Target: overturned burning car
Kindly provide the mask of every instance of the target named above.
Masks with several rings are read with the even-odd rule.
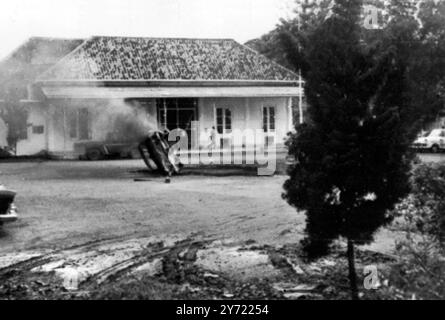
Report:
[[[175,152],[171,148],[172,144],[168,142],[169,131],[160,132],[162,131],[151,131],[145,140],[139,144],[139,150],[142,158],[149,169],[153,171],[157,171],[167,176],[171,176],[179,173],[183,166],[180,162],[178,157]]]
[[[8,189],[2,185],[0,185],[0,226],[4,224],[5,223],[16,221],[18,217],[17,216],[16,207],[14,203],[14,199],[17,193],[13,191]]]

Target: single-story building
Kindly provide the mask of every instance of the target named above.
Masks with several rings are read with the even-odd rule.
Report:
[[[199,121],[199,146],[206,147],[212,129],[218,145],[231,140],[235,130],[263,130],[267,144],[282,145],[288,132],[293,130],[297,104],[302,93],[298,75],[245,46],[230,39],[190,39],[111,37],[93,37],[85,40],[40,40],[50,47],[47,54],[50,59],[33,70],[32,77],[26,80],[26,95],[19,102],[26,107],[28,115],[26,136],[17,143],[17,155],[34,154],[44,150],[52,154],[69,158],[78,156],[74,152],[76,143],[84,141],[99,141],[108,139],[116,133],[116,118],[137,118],[135,125],[151,129],[171,129],[181,128],[190,133],[192,121]],[[247,147],[255,142],[246,138],[241,142],[226,142],[234,147]],[[32,55],[37,53],[31,50],[21,68],[33,63]],[[20,47],[13,57],[17,59]],[[37,54],[45,56],[45,52]]]

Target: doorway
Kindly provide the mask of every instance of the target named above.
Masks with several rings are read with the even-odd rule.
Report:
[[[161,99],[157,99],[157,110],[159,125],[169,130],[182,129],[186,131],[188,136],[189,148],[191,144],[191,125],[192,121],[197,121],[198,117],[198,100],[193,98],[165,98]]]

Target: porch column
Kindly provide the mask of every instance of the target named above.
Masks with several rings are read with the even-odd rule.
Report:
[[[168,129],[167,124],[167,110],[166,101],[167,100],[163,99],[163,110],[164,120],[163,127],[164,125],[164,130],[167,129]]]
[[[217,123],[216,108],[216,104],[217,103],[213,102],[213,121],[212,128],[214,125],[215,129],[216,131],[217,129]]]
[[[245,129],[249,129],[250,117],[250,102],[249,98],[245,98]]]
[[[304,93],[303,84],[304,81],[303,81],[301,73],[301,70],[299,70],[299,98],[299,124],[303,124],[304,123],[303,106],[303,91]]]
[[[293,111],[292,108],[292,99],[290,96],[288,99],[288,109],[287,107],[288,113],[288,131],[293,131],[294,129]]]

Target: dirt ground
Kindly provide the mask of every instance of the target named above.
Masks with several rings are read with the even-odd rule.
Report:
[[[137,283],[165,281],[161,290],[166,290],[166,283],[176,291],[166,298],[203,297],[247,298],[246,296],[274,298],[298,298],[315,288],[314,284],[287,282],[289,275],[300,275],[309,272],[315,280],[320,267],[305,266],[289,248],[303,237],[304,215],[291,207],[280,197],[285,176],[258,177],[254,171],[237,168],[200,170],[188,168],[184,175],[174,177],[169,184],[161,177],[147,173],[141,160],[82,162],[72,161],[0,163],[0,182],[18,192],[16,203],[19,209],[20,220],[0,228],[0,278],[7,281],[0,286],[0,296],[6,298],[62,297],[64,291],[93,294],[101,284],[121,278],[124,287],[136,274],[141,276]],[[380,252],[390,252],[394,244],[393,234],[384,229],[371,249]],[[129,293],[119,287],[111,292],[121,292],[119,296],[111,294],[112,298],[128,297]],[[158,289],[141,297],[155,299]],[[249,290],[247,294],[242,288],[247,282]],[[332,262],[326,262],[326,267],[333,267],[334,256]],[[201,289],[194,289],[193,285],[201,284]],[[320,291],[330,287],[323,285]]]
[[[264,177],[253,176],[204,176],[189,174],[172,178],[171,184],[166,184],[163,178],[145,175],[143,163],[139,160],[129,161],[5,163],[0,164],[1,182],[18,193],[16,201],[20,215],[20,221],[6,226],[1,232],[0,253],[32,249],[61,248],[99,239],[136,235],[151,236],[198,233],[214,238],[232,238],[242,241],[251,239],[261,243],[284,243],[294,240],[305,218],[280,198],[285,176]],[[150,181],[134,182],[134,178],[146,178]]]

